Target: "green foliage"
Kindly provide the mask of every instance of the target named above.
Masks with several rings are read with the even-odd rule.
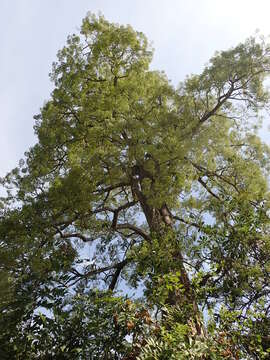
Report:
[[[182,323],[182,309],[178,308],[167,308],[165,312],[166,326],[162,326],[158,335],[159,336],[153,336],[147,339],[146,344],[138,358],[141,360],[160,360],[171,359],[175,360],[202,359],[216,360],[229,359],[239,359],[239,353],[235,348],[232,338],[223,332],[217,332],[209,328],[209,332],[207,337],[198,336],[196,333],[196,329],[195,324],[190,321],[185,324]]]
[[[60,51],[51,73],[55,89],[36,117],[35,131],[39,141],[25,155],[18,166],[1,181],[8,195],[1,199],[0,238],[0,359],[7,359],[202,359],[265,359],[269,356],[270,290],[269,282],[270,260],[270,244],[269,147],[261,141],[257,133],[260,123],[260,111],[268,106],[269,95],[263,85],[270,68],[270,47],[265,41],[252,38],[234,48],[215,54],[201,74],[190,76],[175,89],[164,73],[149,69],[153,52],[144,35],[128,26],[114,24],[90,14],[83,21],[80,34],[70,36],[65,47]],[[119,297],[118,289],[127,294]]]
[[[13,344],[14,357],[20,359],[46,359],[50,358],[61,359],[82,359],[86,358],[97,359],[108,359],[123,358],[123,356],[132,353],[134,344],[139,344],[141,340],[141,334],[149,332],[150,327],[150,323],[147,324],[147,311],[141,306],[127,299],[119,297],[113,297],[111,293],[101,292],[94,292],[82,294],[79,293],[74,296],[62,299],[60,303],[53,308],[51,313],[46,315],[39,312],[33,316],[31,321],[28,325],[27,332],[24,328],[18,328],[18,332],[11,340],[11,347]]]

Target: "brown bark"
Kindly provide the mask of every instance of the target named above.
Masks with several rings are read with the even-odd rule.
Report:
[[[175,306],[186,311],[186,321],[193,325],[193,332],[201,336],[206,336],[206,331],[203,325],[201,314],[196,301],[196,297],[187,272],[185,268],[182,254],[180,250],[172,245],[172,254],[167,255],[173,259],[170,267],[165,270],[171,273],[180,272],[180,282],[184,288],[181,289],[170,291],[167,300],[167,304],[171,306]],[[174,243],[173,218],[168,208],[165,203],[160,209],[151,209],[151,222],[148,223],[151,230],[155,232],[155,237],[161,238],[165,236],[168,237],[167,241],[170,241],[171,236]],[[161,269],[156,269],[157,273],[156,275],[164,276],[164,269],[160,268]]]
[[[180,272],[180,282],[184,288],[170,291],[167,299],[167,304],[172,306],[176,306],[186,312],[186,321],[193,324],[193,332],[201,336],[206,335],[206,332],[202,322],[201,315],[200,311],[198,307],[195,294],[193,289],[187,272],[185,268],[182,254],[179,248],[172,246],[172,266],[167,270],[172,273]],[[172,242],[174,242],[173,221],[173,217],[165,203],[159,210],[161,217],[162,222],[165,224],[165,228],[163,227],[162,233],[159,235],[165,236],[169,233],[168,242],[171,235],[172,239]],[[165,230],[169,229],[169,232]]]
[[[196,297],[193,289],[192,288],[188,274],[185,268],[182,254],[178,246],[173,247],[176,242],[173,226],[173,217],[165,202],[160,208],[153,207],[148,203],[147,198],[144,194],[142,189],[143,179],[148,178],[153,183],[155,182],[155,178],[141,166],[137,165],[133,167],[130,182],[134,200],[139,202],[143,211],[151,233],[155,235],[155,237],[160,239],[160,243],[166,237],[166,242],[170,240],[171,237],[172,246],[168,247],[168,251],[171,252],[168,256],[171,260],[170,266],[162,266],[159,268],[155,269],[157,275],[163,276],[165,271],[173,274],[180,271],[180,281],[183,287],[182,289],[174,290],[169,293],[167,301],[167,305],[175,306],[186,311],[186,322],[192,323],[196,334],[202,336],[206,334],[201,318],[201,314],[196,301]],[[166,259],[163,260],[166,264]]]

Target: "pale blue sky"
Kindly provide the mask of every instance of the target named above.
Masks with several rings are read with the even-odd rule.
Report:
[[[57,51],[64,45],[67,35],[78,31],[82,19],[88,11],[95,12],[101,11],[109,20],[125,24],[129,23],[136,29],[144,32],[153,43],[155,50],[153,67],[164,70],[175,85],[188,74],[200,72],[205,64],[215,51],[228,48],[244,40],[258,29],[265,35],[270,34],[270,0],[226,0],[226,2],[217,0],[90,0],[0,0],[0,35],[1,39],[0,74],[0,103],[1,107],[0,126],[0,176],[15,167],[25,151],[35,142],[33,131],[33,115],[37,113],[45,100],[49,98],[51,87],[48,76],[52,63],[56,58]]]

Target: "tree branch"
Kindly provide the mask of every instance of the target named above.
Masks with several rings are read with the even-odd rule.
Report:
[[[220,201],[221,200],[219,196],[214,193],[202,179],[203,178],[199,177],[198,180],[201,185],[206,189],[209,194],[210,194],[218,200]]]
[[[108,289],[113,291],[116,285],[118,279],[121,273],[121,272],[127,263],[130,262],[130,259],[126,259],[119,263],[118,265],[115,272],[112,276],[112,278],[111,282]]]
[[[234,83],[232,82],[230,87],[226,94],[224,94],[218,97],[217,103],[212,110],[211,110],[204,114],[200,120],[199,119],[199,124],[201,124],[208,120],[211,116],[215,115],[215,114],[225,102],[229,99],[232,94],[234,90]]]
[[[127,223],[122,223],[124,224],[119,224],[116,226],[116,230],[124,229],[128,229],[133,231],[137,234],[144,238],[145,240],[150,241],[151,241],[151,237],[145,231],[140,228],[139,228],[134,225]]]
[[[79,272],[78,270],[73,268],[71,271],[75,276],[76,279],[75,280],[72,285],[75,285],[79,280],[83,278],[87,278],[91,276],[97,275],[113,269],[117,269],[116,273],[120,270],[118,277],[119,276],[121,271],[127,263],[131,261],[131,259],[126,259],[118,263],[110,265],[100,268],[96,268],[91,270],[84,274]],[[115,284],[117,280],[116,278],[115,282]]]

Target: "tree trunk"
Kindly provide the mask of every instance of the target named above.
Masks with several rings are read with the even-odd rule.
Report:
[[[194,333],[201,336],[206,335],[206,330],[203,325],[202,317],[196,301],[196,297],[191,285],[189,277],[184,265],[183,257],[179,245],[176,240],[176,235],[173,226],[173,220],[172,215],[165,202],[159,209],[149,205],[147,198],[143,192],[143,178],[150,178],[154,184],[154,178],[146,172],[142,166],[134,166],[132,170],[131,187],[133,195],[139,202],[143,211],[151,233],[155,238],[159,239],[160,244],[165,244],[168,249],[168,256],[171,260],[169,264],[164,258],[164,266],[157,266],[155,269],[155,275],[161,277],[167,274],[173,275],[180,272],[180,281],[182,288],[170,291],[166,302],[169,306],[174,306],[184,311],[183,312],[184,323],[192,324]]]
[[[180,282],[182,286],[180,289],[175,289],[169,292],[168,296],[166,301],[167,305],[174,306],[183,311],[183,321],[192,326],[192,332],[197,335],[202,336],[206,336],[206,330],[203,324],[202,316],[197,304],[196,297],[187,272],[185,268],[182,254],[176,239],[176,235],[173,226],[173,218],[168,208],[165,203],[160,209],[151,209],[151,222],[148,222],[151,232],[154,234],[156,238],[160,239],[160,244],[163,244],[165,239],[165,243],[169,242],[168,251],[168,258],[172,259],[167,263],[167,259],[164,259],[164,266],[157,267],[154,274],[163,277],[165,273],[173,275],[180,272]]]

